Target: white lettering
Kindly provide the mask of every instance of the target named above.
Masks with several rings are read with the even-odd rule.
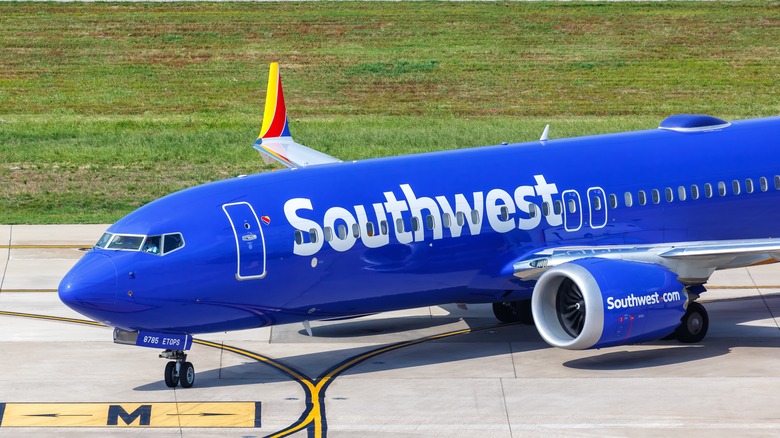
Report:
[[[302,218],[297,215],[297,211],[302,209],[309,210],[313,210],[311,200],[303,198],[295,198],[287,201],[284,206],[284,211],[286,219],[293,227],[306,233],[313,229],[321,236],[322,234],[322,229],[318,223],[308,219]],[[317,253],[321,248],[323,244],[323,239],[319,238],[316,242],[305,242],[293,245],[293,253],[302,256],[308,256]]]

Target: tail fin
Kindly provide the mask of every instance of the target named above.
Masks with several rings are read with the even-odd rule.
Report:
[[[312,165],[340,162],[338,159],[297,143],[292,139],[288,125],[288,120],[278,63],[272,62],[270,68],[264,115],[259,136],[253,147],[263,154],[264,160],[268,163],[267,157],[277,161],[288,167],[297,168]]]

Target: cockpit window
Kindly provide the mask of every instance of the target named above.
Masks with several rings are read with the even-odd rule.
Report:
[[[161,236],[150,236],[146,238],[141,251],[149,253],[159,255],[161,251]]]
[[[130,250],[137,251],[140,249],[141,245],[144,240],[145,236],[127,235],[122,235],[116,234],[111,240],[108,244],[107,249],[111,249]]]
[[[175,250],[180,248],[184,245],[184,241],[182,235],[178,233],[168,234],[164,235],[164,241],[163,254],[167,254]]]
[[[179,233],[149,236],[139,235],[125,235],[106,232],[98,241],[95,246],[97,248],[130,251],[138,251],[156,255],[163,255],[176,250],[184,246],[184,241],[183,236]]]

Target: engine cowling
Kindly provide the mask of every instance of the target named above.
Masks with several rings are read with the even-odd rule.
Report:
[[[678,327],[685,312],[687,296],[684,286],[678,281],[675,273],[664,267],[656,264],[612,259],[588,258],[572,261],[550,269],[541,276],[535,286],[532,299],[532,311],[537,329],[546,342],[553,346],[574,350],[607,347],[656,340],[670,334]]]

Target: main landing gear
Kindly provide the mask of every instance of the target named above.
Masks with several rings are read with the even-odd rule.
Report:
[[[195,377],[195,370],[191,363],[186,361],[187,354],[180,350],[166,350],[159,355],[160,358],[171,359],[165,366],[164,377],[166,386],[172,388],[180,384],[182,388],[189,388],[194,385]]]
[[[708,314],[704,306],[697,302],[689,303],[685,313],[681,320],[681,324],[670,336],[683,343],[697,343],[703,340],[707,333],[709,325],[709,321]]]
[[[517,322],[528,325],[533,325],[534,323],[531,307],[531,300],[523,300],[519,301],[510,301],[493,303],[493,310],[494,314],[498,320],[504,323],[515,323]]]

